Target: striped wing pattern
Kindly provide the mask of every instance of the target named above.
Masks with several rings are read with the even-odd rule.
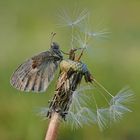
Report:
[[[57,70],[58,65],[60,61],[59,60],[55,61],[53,57],[51,55],[49,51],[41,53],[38,55],[37,55],[26,61],[18,67],[11,77],[11,82],[10,80],[11,85],[15,87],[17,89],[23,91],[27,91],[27,92],[31,91],[36,92],[44,92],[47,88],[52,80],[53,80],[55,71]]]

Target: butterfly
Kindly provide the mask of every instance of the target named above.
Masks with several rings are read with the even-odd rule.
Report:
[[[52,42],[49,50],[38,54],[39,55],[36,55],[27,60],[18,67],[13,74],[10,80],[11,85],[17,89],[22,91],[31,92],[29,91],[38,92],[42,92],[46,91],[47,88],[53,79],[54,77],[54,75],[59,65],[59,64],[63,59],[63,57],[60,48],[59,50],[59,46],[56,42]]]

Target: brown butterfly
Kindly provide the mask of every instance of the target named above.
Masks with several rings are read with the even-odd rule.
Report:
[[[63,57],[59,48],[59,46],[57,43],[53,42],[49,50],[38,54],[39,55],[36,55],[27,60],[16,69],[11,78],[10,82],[12,86],[19,90],[23,91],[27,91],[27,92],[31,91],[36,92],[44,92],[47,88],[51,81],[53,80],[55,72],[57,69],[59,64],[63,58]]]

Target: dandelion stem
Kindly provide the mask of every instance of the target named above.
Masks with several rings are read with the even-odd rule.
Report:
[[[99,92],[105,99],[108,104],[109,106],[110,104],[108,100],[104,94],[98,89],[97,89]]]
[[[114,96],[103,86],[96,80],[94,78],[94,83],[101,88],[108,94],[113,98]]]
[[[71,47],[73,50],[73,46],[74,36],[74,26],[72,24],[72,28],[70,29],[72,29],[71,38]]]
[[[98,110],[98,106],[94,95],[93,93],[93,99],[95,104],[96,110]]]
[[[60,123],[60,118],[59,114],[55,112],[55,113],[52,114],[51,120],[50,120],[48,129],[46,135],[45,140],[56,140],[57,138],[58,130]]]

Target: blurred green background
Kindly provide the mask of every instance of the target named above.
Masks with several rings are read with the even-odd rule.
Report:
[[[93,42],[93,52],[85,55],[84,60],[88,65],[95,77],[108,89],[113,93],[116,93],[121,88],[126,85],[129,85],[134,91],[136,95],[136,100],[131,106],[133,112],[125,115],[123,120],[102,132],[100,132],[98,126],[94,125],[85,127],[74,131],[67,127],[61,126],[59,134],[59,140],[111,140],[140,140],[140,85],[140,9],[140,0],[89,0],[83,0],[75,2],[75,0],[68,1],[60,0],[59,1],[53,0],[1,0],[0,3],[0,140],[43,140],[48,125],[48,121],[42,121],[42,119],[36,115],[36,109],[39,107],[43,107],[48,105],[48,101],[52,95],[55,86],[55,82],[53,82],[45,94],[23,94],[10,86],[9,81],[11,75],[13,71],[21,62],[35,54],[48,49],[50,41],[50,32],[56,32],[57,34],[55,40],[62,46],[63,50],[69,50],[69,43],[68,37],[71,35],[65,29],[56,27],[57,21],[57,10],[60,8],[73,8],[75,4],[81,9],[87,8],[91,13],[91,22],[95,22],[97,23],[103,20],[102,26],[107,27],[111,33],[108,40],[100,40]]]

